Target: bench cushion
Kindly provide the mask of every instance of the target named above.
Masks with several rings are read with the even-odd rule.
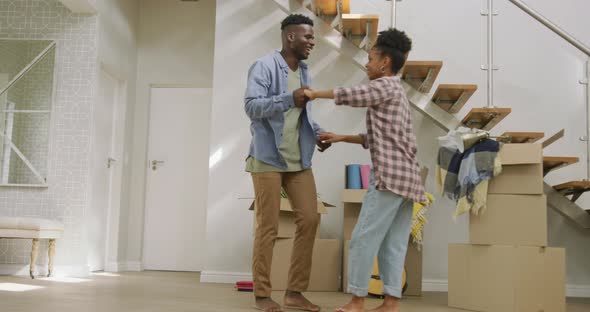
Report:
[[[63,224],[60,222],[39,218],[15,217],[0,217],[0,237],[13,238],[58,238],[62,235],[64,228]]]

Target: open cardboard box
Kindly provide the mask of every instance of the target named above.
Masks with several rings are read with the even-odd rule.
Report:
[[[279,225],[277,238],[294,238],[296,229],[295,218],[293,210],[289,200],[281,197],[281,200],[279,210]],[[317,200],[317,209],[319,214],[327,214],[327,207],[335,207],[328,203]],[[255,200],[250,204],[249,210],[255,211],[256,207]],[[254,213],[254,228],[257,228],[256,216]],[[319,238],[320,227],[318,226],[316,237]]]
[[[564,130],[562,130],[550,137],[542,143],[529,143],[503,144],[500,149],[498,156],[502,164],[502,173],[489,181],[488,194],[510,194],[539,195],[544,193],[543,168],[543,149],[560,139],[564,136]]]
[[[490,180],[488,190],[488,194],[516,194],[539,195],[544,193],[543,176],[543,164],[542,145],[535,143],[526,143],[524,144],[503,144],[498,155],[502,164],[502,173]]]

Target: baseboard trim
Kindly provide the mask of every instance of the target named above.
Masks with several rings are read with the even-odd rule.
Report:
[[[422,290],[428,292],[448,292],[448,281],[446,280],[432,279],[423,279],[422,282]]]
[[[571,297],[590,298],[590,285],[580,285],[568,284],[566,287],[566,297]]]
[[[124,262],[108,262],[105,266],[105,272],[119,272],[126,271],[126,263]]]
[[[237,281],[252,280],[252,273],[234,272],[207,271],[202,271],[201,274],[200,281],[203,283],[218,283],[235,284]]]
[[[53,275],[60,277],[86,277],[90,276],[90,270],[88,266],[73,266],[58,265],[54,266]],[[29,276],[29,264],[0,264],[0,275],[25,276]],[[46,276],[48,272],[48,268],[45,266],[37,265],[35,271],[35,276],[41,277]]]
[[[143,267],[141,262],[135,261],[129,261],[125,262],[112,262],[108,264],[107,265],[105,269],[106,271],[111,272],[138,272],[143,271]]]
[[[253,279],[251,273],[233,272],[207,271],[202,271],[200,281],[203,283],[222,283],[233,284],[238,281]],[[422,290],[428,292],[448,292],[448,281],[439,279],[424,279],[422,283]],[[590,285],[578,285],[568,284],[566,287],[566,297],[573,297],[590,298]]]

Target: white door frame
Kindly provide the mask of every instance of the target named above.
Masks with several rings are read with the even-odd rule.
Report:
[[[118,263],[118,250],[120,235],[119,231],[120,225],[120,220],[122,180],[122,174],[124,161],[125,135],[125,122],[128,104],[127,98],[128,92],[128,85],[127,80],[121,78],[112,70],[105,65],[101,63],[99,71],[104,73],[116,82],[117,87],[115,91],[115,102],[113,106],[113,116],[116,117],[113,123],[111,152],[119,156],[116,160],[109,176],[109,196],[108,205],[106,213],[105,235],[106,241],[105,240],[104,271],[117,272],[125,269]]]
[[[141,231],[140,252],[141,258],[138,271],[144,271],[144,251],[146,231],[146,220],[147,216],[146,211],[147,209],[148,173],[150,157],[149,153],[150,151],[150,137],[151,121],[151,104],[152,100],[151,91],[154,88],[191,88],[207,90],[212,93],[212,88],[205,88],[201,86],[189,84],[172,84],[154,83],[148,86],[147,116],[146,140],[145,159],[144,169],[145,171],[143,186],[142,211],[143,219],[141,223]],[[207,210],[205,206],[205,221],[206,219]],[[207,142],[208,147],[211,142]],[[206,227],[205,232],[206,234]]]

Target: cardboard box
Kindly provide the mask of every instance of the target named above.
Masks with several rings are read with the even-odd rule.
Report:
[[[357,222],[358,218],[360,214],[362,204],[358,203],[343,203],[343,240],[350,240],[355,226]]]
[[[422,251],[418,250],[417,245],[411,242],[411,238],[409,243],[405,261],[405,266],[407,277],[407,288],[403,296],[422,296],[422,277],[423,255]]]
[[[565,250],[561,248],[510,246],[496,245],[492,246],[459,244],[449,244],[449,290],[448,297],[450,307],[465,309],[475,311],[522,312],[535,312],[542,311],[561,312],[565,311]]]
[[[422,252],[418,250],[416,245],[410,242],[405,260],[406,278],[408,286],[405,293],[402,295],[407,296],[422,296]],[[343,292],[348,293],[347,286],[348,281],[347,276],[348,254],[350,241],[348,240],[344,242],[343,259],[342,286]],[[377,261],[375,258],[374,266]]]
[[[502,165],[502,173],[489,181],[488,194],[525,194],[536,195],[543,194],[543,166],[542,145],[536,144],[503,144],[500,150],[499,155]]]
[[[294,213],[292,209],[291,205],[288,199],[281,198],[279,217],[279,226],[278,231],[277,238],[293,238],[295,235],[296,227]],[[319,214],[327,214],[327,207],[335,207],[328,203],[318,200],[317,208]],[[256,208],[255,201],[253,201],[249,209],[250,210],[255,210]],[[254,213],[254,230],[257,226],[256,216]],[[316,237],[319,238],[320,228],[318,224],[318,227]]]
[[[317,239],[314,244],[312,266],[310,281],[308,291],[321,291],[334,292],[339,290],[340,284],[341,261],[340,254],[340,241],[335,239]],[[273,290],[286,290],[293,246],[293,239],[277,239],[273,251],[273,259],[271,269],[271,282]]]
[[[363,200],[367,190],[345,189],[342,194],[341,198],[343,203],[343,240],[347,241],[351,239],[352,232],[359,216]]]
[[[509,195],[493,194],[487,196],[487,209],[478,215],[470,215],[470,224],[469,228],[470,236],[470,243],[475,244],[502,245],[537,246],[547,246],[548,235],[547,230],[547,200],[545,195]]]

